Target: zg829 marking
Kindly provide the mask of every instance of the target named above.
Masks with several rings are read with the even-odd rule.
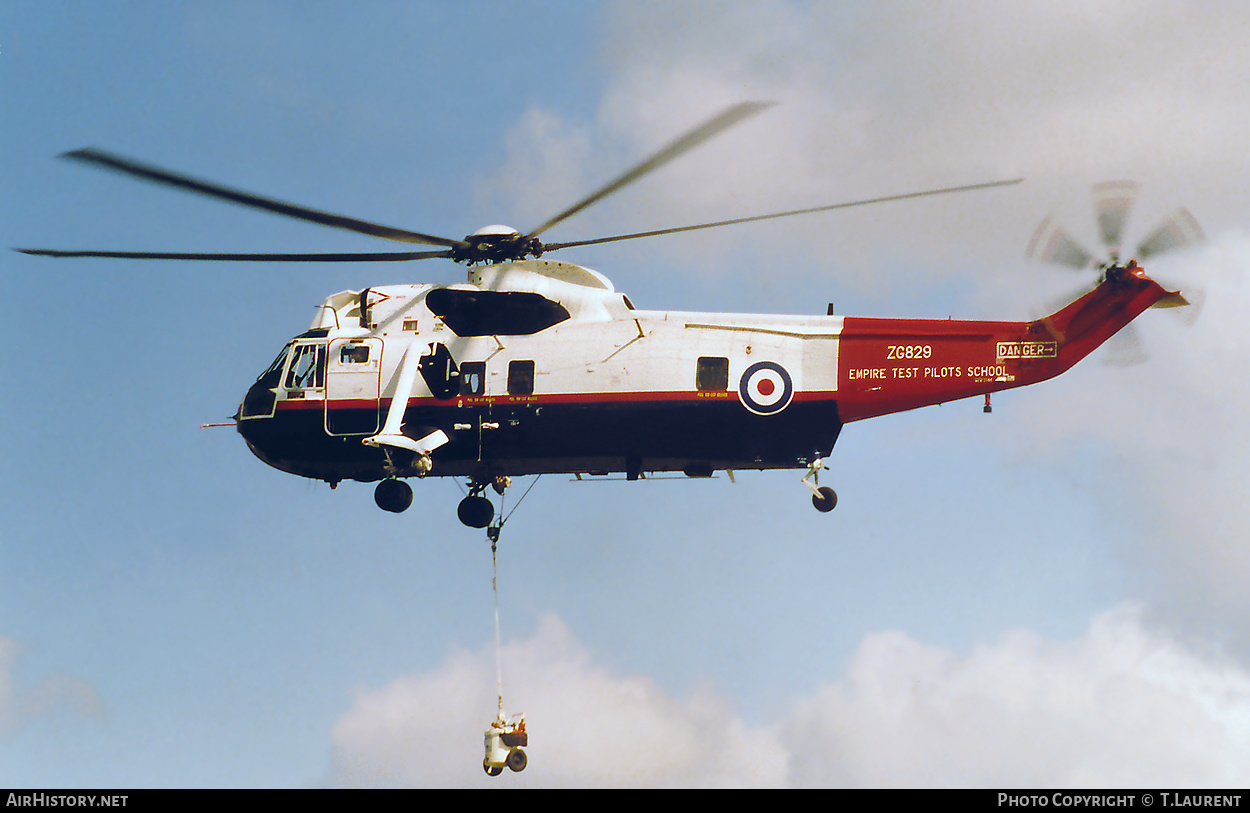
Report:
[[[887,360],[892,359],[929,359],[932,355],[932,345],[888,345]]]

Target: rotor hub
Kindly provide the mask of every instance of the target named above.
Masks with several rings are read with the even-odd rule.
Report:
[[[530,257],[538,258],[543,252],[543,244],[535,237],[529,237],[508,226],[496,224],[483,227],[464,238],[459,245],[453,247],[450,254],[452,261],[473,264],[482,263],[495,264],[503,262],[524,260]]]

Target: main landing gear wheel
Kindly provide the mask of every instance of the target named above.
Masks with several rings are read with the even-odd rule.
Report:
[[[488,499],[477,494],[472,494],[463,499],[458,506],[457,513],[461,522],[467,526],[475,528],[484,528],[488,526],[494,517],[494,506]]]
[[[380,481],[375,489],[375,501],[379,508],[392,513],[400,513],[404,511],[411,505],[413,497],[412,489],[406,482],[393,478]]]
[[[819,486],[819,472],[825,469],[822,457],[815,457],[809,464],[807,473],[802,479],[803,484],[811,491],[813,506],[819,511],[823,513],[831,512],[837,505],[837,496],[833,489],[826,486]]]
[[[483,765],[483,769],[489,776],[496,777],[502,773],[503,769],[502,767],[492,767],[489,762],[484,760]]]
[[[509,753],[506,760],[507,767],[514,772],[519,772],[524,770],[527,764],[527,757],[524,751],[519,748],[514,748]]]

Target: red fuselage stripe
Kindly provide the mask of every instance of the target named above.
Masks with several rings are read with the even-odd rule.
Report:
[[[562,393],[535,395],[459,396],[446,400],[439,400],[429,396],[411,397],[408,402],[409,406],[468,406],[534,404],[582,404],[637,403],[664,403],[684,401],[740,401],[737,391],[672,391],[666,392],[572,393]],[[389,406],[392,399],[383,398],[378,401],[371,399],[332,399],[329,404],[330,409],[367,409],[380,405]],[[322,396],[278,401],[278,410],[291,410],[326,409],[326,401]],[[794,392],[793,401],[824,401],[837,399],[837,391]]]

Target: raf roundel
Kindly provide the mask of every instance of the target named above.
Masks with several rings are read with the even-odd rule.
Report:
[[[745,370],[740,380],[739,393],[743,404],[749,411],[761,415],[770,415],[780,412],[789,404],[793,395],[793,386],[790,376],[782,366],[774,362],[762,361],[752,365]]]

